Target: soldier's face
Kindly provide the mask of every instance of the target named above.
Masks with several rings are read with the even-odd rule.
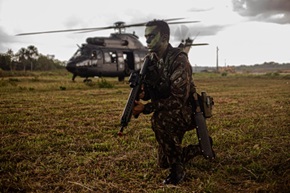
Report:
[[[162,45],[162,39],[161,34],[157,27],[158,26],[147,26],[145,30],[145,35],[148,51],[153,52],[157,52],[160,48]]]

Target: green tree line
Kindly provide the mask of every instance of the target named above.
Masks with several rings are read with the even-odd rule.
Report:
[[[56,59],[55,60],[53,56],[46,56],[38,52],[38,50],[35,46],[31,45],[26,48],[21,48],[18,52],[14,54],[14,52],[10,49],[5,53],[0,53],[0,69],[4,70],[5,71],[28,71],[26,70],[33,71],[49,71],[59,69],[63,69],[64,67],[64,62],[62,62]]]

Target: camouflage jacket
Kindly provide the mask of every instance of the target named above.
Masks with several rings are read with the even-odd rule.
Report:
[[[195,91],[195,87],[192,78],[192,71],[191,66],[188,60],[187,54],[183,52],[178,48],[174,48],[169,44],[164,57],[158,61],[152,61],[147,70],[147,73],[145,77],[144,85],[145,95],[144,100],[148,100],[151,99],[151,101],[145,105],[144,114],[148,114],[152,112],[166,110],[180,109],[185,106],[189,106],[189,95]]]

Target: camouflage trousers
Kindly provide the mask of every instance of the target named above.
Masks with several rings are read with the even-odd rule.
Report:
[[[183,164],[188,158],[188,154],[190,153],[189,148],[193,147],[193,144],[188,147],[182,147],[182,142],[185,132],[188,131],[191,124],[191,120],[184,118],[188,115],[184,115],[180,110],[174,110],[172,111],[159,111],[154,113],[151,119],[152,127],[155,134],[156,139],[158,143],[158,165],[162,168],[166,168],[170,167],[175,164]]]

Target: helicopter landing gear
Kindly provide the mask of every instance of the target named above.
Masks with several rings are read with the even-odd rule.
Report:
[[[83,80],[84,83],[88,83],[93,81],[92,80],[87,78]]]
[[[120,82],[124,81],[125,77],[123,76],[119,76],[118,79],[119,83]]]
[[[77,75],[73,74],[72,81],[74,82]]]

